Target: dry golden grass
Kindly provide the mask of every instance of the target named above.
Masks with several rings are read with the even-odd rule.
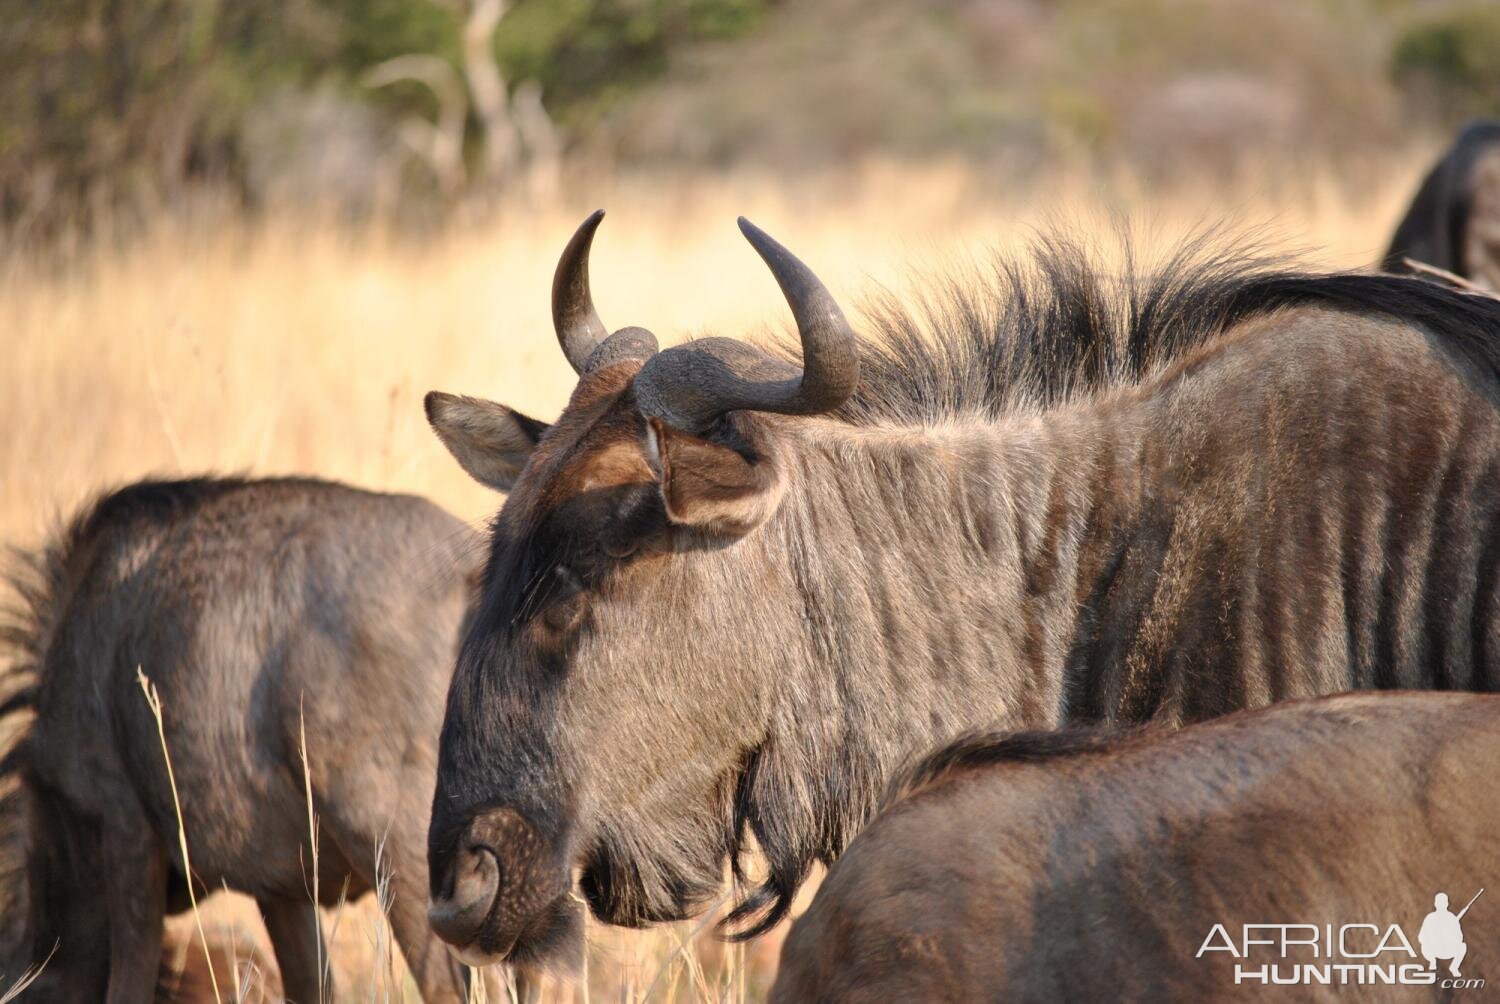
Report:
[[[665,340],[700,331],[739,332],[783,320],[786,311],[773,282],[733,224],[745,212],[794,248],[850,304],[871,281],[901,284],[908,270],[1023,244],[1037,227],[1061,220],[1112,242],[1113,213],[1125,212],[1147,247],[1173,240],[1192,228],[1224,219],[1269,228],[1325,264],[1366,265],[1380,252],[1424,157],[1394,157],[1384,185],[1368,192],[1341,185],[1333,175],[1279,181],[1276,191],[1226,192],[1216,185],[1150,197],[1069,175],[1029,202],[1008,199],[1003,182],[956,166],[906,169],[880,165],[786,189],[769,179],[725,177],[617,182],[573,205],[508,213],[494,224],[423,244],[347,234],[314,221],[281,217],[259,225],[163,229],[124,253],[88,255],[64,277],[40,275],[20,259],[0,270],[0,329],[6,341],[1,379],[0,535],[28,540],[99,487],[153,473],[201,471],[312,472],[369,486],[427,493],[471,520],[488,515],[497,501],[459,471],[424,425],[419,400],[432,387],[493,396],[543,417],[556,414],[574,380],[551,335],[548,296],[556,254],[584,213],[602,204],[611,212],[595,248],[594,294],[607,323],[649,325]]]
[[[548,297],[555,256],[584,212],[603,204],[611,213],[594,250],[594,294],[607,323],[649,325],[666,340],[701,331],[739,333],[783,321],[785,310],[773,282],[733,225],[744,212],[804,256],[851,307],[871,281],[901,287],[911,267],[938,266],[1024,243],[1036,227],[1059,221],[1109,246],[1118,213],[1130,220],[1147,251],[1209,222],[1264,227],[1320,265],[1358,268],[1376,259],[1431,150],[1412,150],[1362,169],[1363,181],[1325,171],[1300,177],[1276,168],[1152,195],[1123,177],[1103,182],[1082,172],[1063,175],[1027,200],[1011,196],[1004,181],[959,165],[914,168],[875,163],[795,184],[738,175],[618,180],[592,187],[586,201],[506,212],[498,221],[418,244],[370,234],[358,238],[314,220],[282,217],[252,225],[165,227],[123,253],[95,252],[58,275],[13,257],[0,276],[0,319],[5,361],[0,370],[0,538],[34,543],[55,518],[105,486],[147,475],[211,471],[308,472],[370,487],[421,492],[475,522],[491,514],[498,499],[468,481],[426,429],[419,401],[432,387],[495,397],[542,417],[555,416],[574,381],[551,336]],[[774,970],[776,937],[743,948],[721,944],[695,923],[644,933],[594,932],[587,986],[549,989],[548,999],[759,1000]],[[390,948],[372,899],[327,917],[334,977],[347,1000],[387,999]],[[266,948],[252,904],[221,893],[205,903],[204,924]],[[177,941],[195,936],[191,917],[172,922]]]

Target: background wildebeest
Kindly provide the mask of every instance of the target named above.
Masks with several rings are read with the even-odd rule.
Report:
[[[1500,302],[1407,277],[1305,274],[1187,254],[1150,278],[1102,279],[1066,244],[1043,249],[1038,266],[932,293],[926,315],[890,303],[874,317],[880,338],[859,340],[813,273],[761,231],[741,225],[785,292],[800,331],[803,362],[717,337],[662,350],[638,327],[607,334],[589,298],[586,262],[597,214],[565,249],[553,288],[559,340],[581,378],[560,420],[544,431],[497,404],[433,394],[428,416],[457,458],[477,478],[504,486],[531,451],[493,526],[489,561],[447,701],[429,846],[434,928],[473,959],[565,957],[577,942],[571,868],[593,912],[610,923],[639,924],[692,913],[711,899],[754,835],[769,875],[730,916],[751,933],[781,918],[812,863],[836,858],[904,760],[974,727],[1052,728],[1070,721],[1184,723],[1274,701],[1358,688],[1494,689],[1500,661]]]
[[[66,1001],[150,999],[161,949],[163,913],[188,907],[174,802],[155,721],[137,680],[138,667],[158,687],[164,707],[165,730],[200,896],[225,884],[254,895],[264,915],[286,991],[293,1001],[318,1000],[317,944],[301,733],[318,827],[318,898],[327,905],[373,888],[379,867],[390,875],[394,934],[427,1000],[460,998],[465,976],[426,924],[425,826],[432,793],[442,704],[470,591],[472,530],[427,501],[310,480],[140,482],[108,495],[84,511],[14,579],[26,603],[8,633],[22,659],[12,671],[8,708],[34,709],[34,719],[5,761],[6,773],[17,780],[1,813],[8,870],[0,887],[0,969],[9,979],[59,946],[32,993]]]
[[[1395,273],[1408,270],[1402,261],[1408,258],[1444,269],[1492,290],[1500,291],[1500,121],[1482,121],[1469,124],[1423,180],[1382,261],[1381,268]]]
[[[1238,714],[1169,734],[1030,733],[974,735],[928,757],[894,787],[890,801],[835,864],[784,946],[772,1000],[787,1002],[923,1001],[1214,1000],[1264,997],[1264,982],[1235,983],[1235,963],[1253,971],[1273,962],[1289,980],[1302,963],[1404,965],[1428,969],[1417,935],[1438,891],[1448,891],[1454,911],[1492,878],[1500,850],[1495,808],[1500,802],[1500,697],[1450,694],[1365,694],[1322,699]],[[1370,952],[1397,923],[1417,956],[1394,950],[1370,959],[1332,957],[1308,947],[1253,947],[1243,960],[1219,948],[1231,942],[1241,951],[1246,924],[1373,925],[1346,936],[1354,952]],[[1483,909],[1463,926],[1471,955],[1487,962],[1465,976],[1493,976],[1500,953],[1500,921]],[[1297,987],[1297,999],[1360,997],[1380,991],[1338,983]],[[1446,999],[1452,992],[1434,984],[1431,996]]]

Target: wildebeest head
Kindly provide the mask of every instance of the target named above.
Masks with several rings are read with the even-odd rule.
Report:
[[[1479,120],[1468,124],[1426,175],[1397,228],[1380,266],[1390,272],[1408,272],[1408,260],[1435,266],[1490,289],[1500,289],[1500,122]]]
[[[638,327],[608,333],[590,301],[587,255],[602,212],[583,223],[562,254],[553,285],[553,314],[559,340],[580,381],[560,419],[550,427],[489,402],[432,393],[426,401],[430,422],[463,467],[480,481],[511,493],[496,519],[481,606],[461,650],[446,712],[429,846],[435,930],[472,960],[544,961],[566,951],[578,931],[571,896],[575,866],[592,910],[609,923],[636,924],[684,916],[704,906],[719,888],[751,815],[752,789],[774,771],[763,756],[775,697],[796,682],[768,671],[768,653],[792,653],[808,647],[798,590],[765,538],[795,470],[797,418],[834,410],[854,392],[859,368],[853,332],[827,290],[804,264],[744,219],[739,226],[779,282],[796,318],[803,354],[802,368],[740,341],[710,337],[658,352],[653,335]]]

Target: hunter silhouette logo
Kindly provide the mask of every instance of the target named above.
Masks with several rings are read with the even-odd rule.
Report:
[[[1450,974],[1456,977],[1461,976],[1460,965],[1467,952],[1460,921],[1483,892],[1482,887],[1463,909],[1455,915],[1448,910],[1449,901],[1446,893],[1438,893],[1434,900],[1434,909],[1424,920],[1418,936],[1421,953],[1428,963],[1429,969],[1436,970],[1438,960],[1450,960]]]

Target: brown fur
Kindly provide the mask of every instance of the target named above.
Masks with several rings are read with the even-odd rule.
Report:
[[[801,1004],[871,1001],[1260,1000],[1272,991],[1258,983],[1234,984],[1234,956],[1199,950],[1217,923],[1238,943],[1242,924],[1378,924],[1399,923],[1419,953],[1418,931],[1437,891],[1450,892],[1453,912],[1491,879],[1500,844],[1495,807],[1500,800],[1500,697],[1471,695],[1395,694],[1336,697],[1247,712],[1166,734],[979,734],[934,754],[899,781],[888,805],[850,844],[787,939],[771,1000]],[[1469,953],[1463,977],[1500,976],[1500,923],[1485,895],[1463,921]],[[1449,999],[1453,990],[1339,985],[1288,988],[1300,1000]],[[1282,961],[1278,949],[1261,948],[1244,965],[1328,962],[1303,947]],[[1426,960],[1401,955],[1400,962],[1427,967]]]

